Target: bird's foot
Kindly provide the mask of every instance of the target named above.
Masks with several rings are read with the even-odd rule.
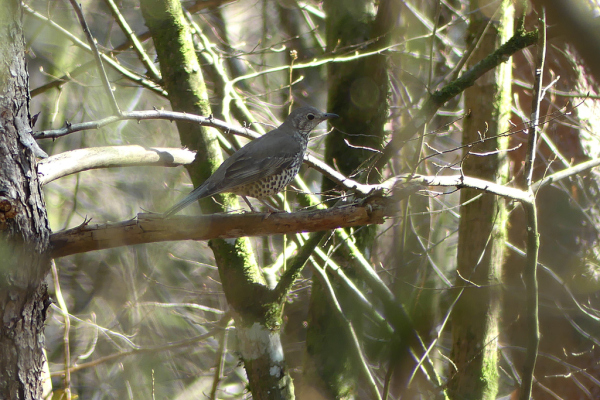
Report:
[[[266,207],[267,208],[267,212],[266,215],[263,220],[266,220],[271,215],[277,213],[283,213],[287,212],[285,210],[281,210],[273,206],[264,200],[263,199],[259,199]]]

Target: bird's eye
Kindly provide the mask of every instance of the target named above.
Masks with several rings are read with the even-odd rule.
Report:
[[[309,120],[312,120],[316,117],[312,114],[308,114],[307,117]]]

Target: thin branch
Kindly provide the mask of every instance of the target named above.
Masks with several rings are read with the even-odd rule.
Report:
[[[83,64],[78,66],[69,72],[66,73],[62,76],[51,81],[36,88],[31,90],[31,98],[35,97],[48,91],[51,89],[56,88],[61,89],[63,85],[73,80],[73,78],[77,76],[82,74],[91,68],[95,66],[95,61],[92,60]]]
[[[489,28],[495,20],[494,18],[490,18],[487,24],[481,27],[475,38],[471,43],[469,47],[464,52],[460,60],[448,74],[444,77],[443,81],[448,80],[448,76],[451,81],[457,79],[462,69],[467,63],[470,59],[473,53],[479,48],[483,38]]]
[[[375,187],[388,188],[392,188],[403,182],[409,182],[432,186],[442,186],[444,187],[453,186],[459,189],[466,188],[476,189],[488,193],[494,194],[521,202],[529,203],[533,201],[532,195],[525,191],[512,187],[506,186],[476,178],[461,175],[445,176],[429,176],[417,175],[412,177],[405,175],[390,179],[380,185],[369,185]]]
[[[340,321],[346,332],[345,333],[352,343],[351,350],[354,352],[358,362],[358,366],[362,373],[368,388],[367,390],[371,393],[371,398],[381,400],[381,397],[376,383],[370,370],[367,362],[361,350],[359,341],[355,331],[350,321],[347,320],[335,295],[335,293],[324,270],[313,264],[313,269],[321,282],[335,315]]]
[[[434,56],[435,42],[441,10],[441,0],[437,0],[436,12],[433,21],[433,27],[431,37],[429,61],[429,72],[427,84],[427,87],[431,90],[433,78],[434,68]],[[421,149],[423,147],[418,147]]]
[[[597,8],[596,3],[576,0],[533,0],[532,2],[537,10],[543,6],[547,11],[551,20],[556,28],[557,34],[564,35],[569,42],[576,48],[578,54],[582,57],[585,62],[586,67],[594,77],[596,82],[600,82],[600,64],[598,56],[600,49],[600,35],[598,35],[598,23],[596,13],[591,11]]]
[[[539,32],[539,37],[537,47],[536,45],[537,52],[532,104],[532,112],[531,116],[527,151],[524,169],[524,177],[525,181],[523,187],[530,188],[532,184],[534,165],[540,129],[539,127],[540,119],[540,104],[543,99],[542,96],[543,83],[542,83],[546,49],[545,27],[542,26]],[[545,22],[541,21],[541,25],[545,26]]]
[[[535,192],[542,187],[552,184],[558,181],[578,174],[587,170],[591,169],[600,165],[600,159],[594,159],[589,161],[581,163],[548,176],[547,176],[531,185],[531,189]]]
[[[494,52],[479,62],[467,71],[459,78],[429,96],[421,107],[418,113],[403,129],[398,132],[386,146],[382,155],[377,162],[375,168],[382,169],[385,165],[409,139],[433,118],[438,109],[451,99],[462,92],[467,88],[473,85],[477,79],[487,72],[496,67],[503,62],[507,61],[516,52],[536,43],[537,39],[537,32],[526,32],[519,29],[513,37]]]
[[[217,400],[217,393],[220,381],[223,374],[224,365],[228,331],[227,329],[223,329],[223,330],[219,337],[219,346],[216,357],[215,364],[215,370],[213,379],[213,383],[210,394],[210,400]]]
[[[412,2],[406,1],[398,2],[397,0],[393,0],[393,2],[403,4],[416,18],[424,27],[428,32],[435,32],[435,37],[449,49],[457,56],[461,55],[458,47],[455,42],[450,39],[449,35],[444,35],[441,28],[434,29],[435,21],[428,19],[426,15],[421,12],[417,4]],[[428,38],[431,34],[424,34],[421,38]],[[379,10],[378,13],[379,16]]]
[[[304,244],[298,253],[289,264],[287,269],[281,277],[274,291],[277,301],[281,302],[283,301],[301,272],[308,259],[328,233],[328,231],[314,232]]]
[[[54,138],[65,136],[72,133],[87,130],[98,129],[110,124],[125,120],[152,120],[157,119],[175,121],[186,121],[217,128],[229,132],[241,135],[245,137],[255,138],[259,136],[257,133],[244,128],[233,126],[210,116],[207,117],[179,112],[159,110],[147,110],[143,111],[124,112],[120,115],[110,116],[99,120],[73,124],[67,122],[64,128],[35,132],[33,135],[35,139]]]
[[[222,315],[226,313],[225,311],[211,307],[205,306],[200,304],[192,303],[174,303],[152,302],[138,302],[133,305],[133,307],[144,307],[169,308],[189,308],[199,312],[204,312]]]
[[[523,203],[523,207],[525,211],[527,220],[527,258],[525,267],[523,273],[523,278],[526,288],[526,314],[527,334],[528,340],[526,357],[524,363],[522,376],[523,380],[521,387],[520,396],[520,400],[530,400],[534,377],[534,372],[539,344],[540,337],[539,326],[539,315],[538,310],[539,306],[537,274],[537,266],[539,243],[539,237],[537,219],[537,211],[535,202],[531,203]]]
[[[34,89],[31,92],[32,98],[52,88],[61,86],[66,82],[71,80],[71,76],[75,76],[84,72],[94,65],[94,61],[90,61],[76,68],[72,71],[52,81]],[[195,13],[208,8],[221,6],[228,3],[231,3],[236,0],[199,0],[194,3],[187,5],[187,11],[191,13]],[[33,16],[45,22],[49,23],[54,27],[62,30],[62,28],[45,17],[30,8],[25,4],[23,4],[27,11]],[[120,52],[128,49],[134,45],[129,36],[128,40],[113,48],[111,52]],[[167,97],[167,93],[155,84],[147,87],[163,97]],[[148,30],[136,36],[139,41],[144,41],[152,37]],[[136,79],[133,75],[127,77],[137,82],[143,77],[139,76]],[[144,80],[140,82],[144,86],[148,86],[145,84],[150,84],[150,80]],[[69,33],[66,30],[62,33]],[[154,65],[152,62],[150,65]]]
[[[158,82],[161,80],[160,72],[147,54],[137,36],[133,31],[119,10],[114,0],[105,0],[109,6],[114,18],[124,32],[143,65],[145,66],[152,79]]]
[[[116,61],[104,54],[100,54],[101,59],[128,79],[155,92],[164,97],[167,97],[167,92],[163,90],[160,86],[144,77],[133,72],[123,67]],[[90,47],[66,29],[34,10],[26,4],[22,3],[23,10],[33,17],[49,25],[68,38],[73,43],[77,46],[87,51],[93,51]]]
[[[65,358],[64,363],[65,372],[64,377],[64,392],[66,396],[66,400],[71,400],[71,373],[70,368],[71,364],[70,355],[70,343],[69,339],[70,333],[70,319],[68,315],[68,309],[61,290],[58,273],[54,258],[51,262],[52,277],[54,284],[55,292],[58,304],[63,313],[64,322],[65,326],[63,335],[64,353]]]
[[[289,65],[284,65],[248,74],[243,76],[237,77],[227,82],[225,86],[225,95],[222,101],[223,103],[223,113],[227,114],[230,108],[229,104],[236,95],[235,84],[241,81],[258,77],[267,74],[289,70],[289,69],[296,70],[312,68],[331,63],[341,63],[382,54],[399,45],[391,45],[378,50],[347,56],[340,56],[321,59],[316,59],[310,62],[304,63],[298,63],[291,66]]]
[[[327,270],[338,279],[351,296],[355,304],[362,308],[368,317],[385,329],[385,332],[392,333],[393,329],[372,302],[368,300],[364,294],[360,290],[345,273],[343,269],[332,260],[321,248],[317,248],[315,252],[323,261],[325,264],[323,268]],[[317,262],[311,258],[313,264]]]
[[[316,42],[319,46],[321,52],[326,52],[326,45],[325,41],[319,33],[318,29],[318,25],[315,24],[312,19],[309,11],[307,11],[307,7],[299,4],[301,12],[308,27]]]
[[[105,71],[103,63],[94,38],[90,31],[86,21],[80,4],[75,0],[70,0],[71,3],[76,13],[88,42],[97,65],[105,91],[115,114],[119,115],[121,112],[113,92],[112,88]]]
[[[526,311],[526,319],[528,339],[527,350],[523,368],[521,389],[519,395],[519,400],[529,400],[531,396],[540,337],[539,326],[539,301],[537,273],[539,238],[535,198],[532,202],[522,203],[527,219],[527,258],[525,268],[523,272],[523,279],[525,283],[527,304]],[[542,15],[539,23],[540,27],[538,41],[536,48],[537,52],[534,89],[534,94],[532,102],[532,113],[530,133],[528,140],[528,149],[525,163],[524,176],[524,188],[532,194],[531,188],[537,143],[539,131],[540,104],[542,100],[542,81],[546,51],[546,23],[545,10],[542,8]]]
[[[424,344],[420,339],[416,331],[409,315],[401,302],[396,297],[378,275],[350,238],[344,229],[337,229],[336,233],[340,236],[343,241],[344,245],[342,249],[351,256],[350,259],[354,261],[354,268],[358,274],[372,290],[374,295],[382,302],[387,320],[393,328],[400,342],[406,345],[401,347],[407,351],[397,356],[403,359],[408,358],[408,348],[420,352],[426,350]],[[400,383],[405,388],[408,385],[408,381]]]
[[[446,313],[441,324],[436,327],[436,332],[435,336],[423,355],[419,360],[417,364],[414,368],[411,374],[409,381],[409,386],[415,376],[417,372],[425,360],[428,358],[431,351],[440,339],[444,330],[446,325],[448,322],[456,304],[461,297],[465,289],[463,286],[458,294],[446,312]]]
[[[435,45],[435,40],[438,27],[439,18],[441,11],[441,1],[438,0],[432,28],[432,31],[430,47],[429,72],[427,84],[428,91],[430,91],[432,87],[434,64],[434,57],[433,57]],[[420,164],[419,160],[424,149],[425,138],[427,129],[427,123],[424,123],[420,132],[415,153],[414,153],[412,162],[410,164],[412,168],[411,172],[416,173]],[[406,231],[408,218],[403,218],[403,230]],[[405,238],[405,233],[403,235]]]
[[[539,356],[549,359],[555,362],[561,366],[566,368],[565,374],[562,376],[570,376],[574,374],[580,374],[590,380],[595,386],[600,386],[600,380],[595,376],[596,374],[591,374],[585,369],[567,362],[554,354],[539,352]],[[504,345],[503,348],[508,349],[513,349],[522,352],[526,352],[528,349],[518,346],[514,346]],[[537,382],[537,386],[541,383]]]
[[[155,353],[161,351],[166,351],[189,346],[195,345],[199,342],[203,341],[217,334],[222,330],[226,328],[232,318],[231,313],[227,313],[216,323],[217,327],[202,335],[176,342],[169,343],[165,345],[157,346],[141,347],[126,351],[113,354],[99,358],[93,361],[72,366],[69,370],[70,373],[89,368],[92,368],[109,361],[116,360],[132,355],[148,353]],[[52,377],[61,376],[65,374],[65,371],[58,371],[51,374]]]
[[[582,304],[578,300],[565,281],[549,267],[543,264],[538,262],[538,267],[543,271],[544,271],[551,277],[559,284],[560,284],[579,311],[586,317],[593,319],[596,323],[600,322],[600,315],[595,315],[586,310]],[[504,244],[508,248],[520,256],[526,259],[527,254],[522,250],[508,242]]]

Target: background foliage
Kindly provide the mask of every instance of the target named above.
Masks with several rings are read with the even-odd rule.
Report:
[[[68,347],[71,391],[81,398],[248,398],[247,379],[236,352],[236,336],[218,328],[219,322],[230,318],[212,253],[204,241],[154,243],[74,255],[55,260],[64,304],[54,305],[46,329],[46,348],[55,395],[64,387],[65,352]],[[369,50],[368,31],[362,43],[325,46],[326,17],[320,4],[268,0],[183,3],[204,36],[195,36],[214,115],[235,124],[256,124],[267,130],[285,117],[292,97],[295,105],[313,105],[327,110],[327,89],[336,76],[328,75],[328,62],[289,72],[289,68],[263,73],[273,68],[360,55]],[[542,341],[536,374],[535,398],[598,398],[600,391],[598,359],[598,175],[594,172],[562,181],[537,193],[541,238],[540,261],[554,273],[540,272],[540,288]],[[407,309],[425,346],[433,345],[428,362],[439,376],[418,372],[407,397],[428,399],[440,396],[455,373],[451,356],[452,340],[448,325],[459,290],[456,253],[460,198],[456,191],[433,189],[402,205],[401,212],[376,229],[363,251],[378,274]],[[403,1],[399,20],[385,51],[385,72],[389,78],[388,117],[382,127],[387,141],[419,110],[428,92],[441,88],[458,75],[470,50],[465,40],[471,12],[482,12],[488,24],[494,25],[497,2],[444,1]],[[32,96],[31,113],[40,113],[34,130],[54,129],[69,123],[97,120],[111,113],[91,54],[71,39],[84,37],[69,3],[30,1],[24,14]],[[52,231],[78,226],[90,219],[95,223],[126,220],[142,210],[162,212],[192,189],[187,172],[183,168],[131,167],[86,171],[48,184],[44,190]],[[572,47],[550,33],[544,84],[551,83],[541,108],[546,121],[534,179],[597,156],[596,109],[595,83],[587,76]],[[381,172],[386,177],[416,169],[416,155],[422,156],[417,171],[426,174],[455,174],[464,156],[460,148],[464,116],[479,109],[465,110],[462,96],[445,103],[428,126],[422,150],[417,139],[409,141]],[[523,258],[507,247],[502,286],[504,299],[499,341],[499,396],[510,396],[518,386],[527,332],[524,323]],[[171,121],[126,121],[40,143],[49,155],[86,147],[133,144],[162,147],[180,147],[177,129]],[[535,49],[528,48],[514,56],[509,160],[510,180],[520,179],[526,146],[525,122],[530,118]],[[390,397],[399,396],[393,362],[397,344],[384,325],[359,312],[359,308],[346,298],[343,309],[354,324],[379,388],[390,387]],[[311,387],[302,378],[312,272],[307,268],[289,296],[285,311],[283,337],[286,360],[298,387]],[[129,46],[106,1],[82,3],[86,18],[100,49],[122,67],[140,76],[151,75]],[[165,96],[127,78],[113,68],[107,67],[117,101],[124,111],[171,108]],[[285,239],[275,236],[251,239],[257,260],[265,274],[279,271]],[[137,1],[118,1],[119,11],[139,37],[152,61],[156,55]],[[257,74],[236,82],[234,91],[251,111],[253,120],[246,120],[232,102],[224,103],[223,82],[212,56],[221,59],[229,77]],[[524,248],[524,216],[519,206],[509,202],[508,243]],[[357,107],[357,118],[363,121],[370,117],[364,95],[366,81],[357,80],[346,101]],[[515,10],[528,30],[536,28],[539,14],[531,7]],[[304,167],[300,173],[313,193],[321,192],[321,175]],[[312,154],[323,157],[326,131],[318,129],[309,145]],[[377,310],[383,308],[365,283],[356,278],[357,285]],[[354,280],[351,268],[334,254],[335,240],[324,247]],[[357,380],[348,397],[367,398],[362,380]],[[287,196],[295,210],[302,207],[302,198],[291,191]],[[67,342],[61,305],[71,316]],[[349,155],[356,150],[354,138],[349,134],[345,143]],[[339,192],[326,192],[321,199],[337,199]],[[184,211],[191,215],[201,212],[195,205]],[[348,231],[357,238],[366,228]],[[401,368],[416,369],[414,360]],[[343,298],[343,284],[334,284]],[[53,298],[61,296],[55,284]]]

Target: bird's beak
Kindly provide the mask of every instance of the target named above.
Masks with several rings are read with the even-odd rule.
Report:
[[[339,115],[332,113],[326,113],[324,114],[323,115],[323,120],[333,119],[334,118],[338,118],[339,116]]]

